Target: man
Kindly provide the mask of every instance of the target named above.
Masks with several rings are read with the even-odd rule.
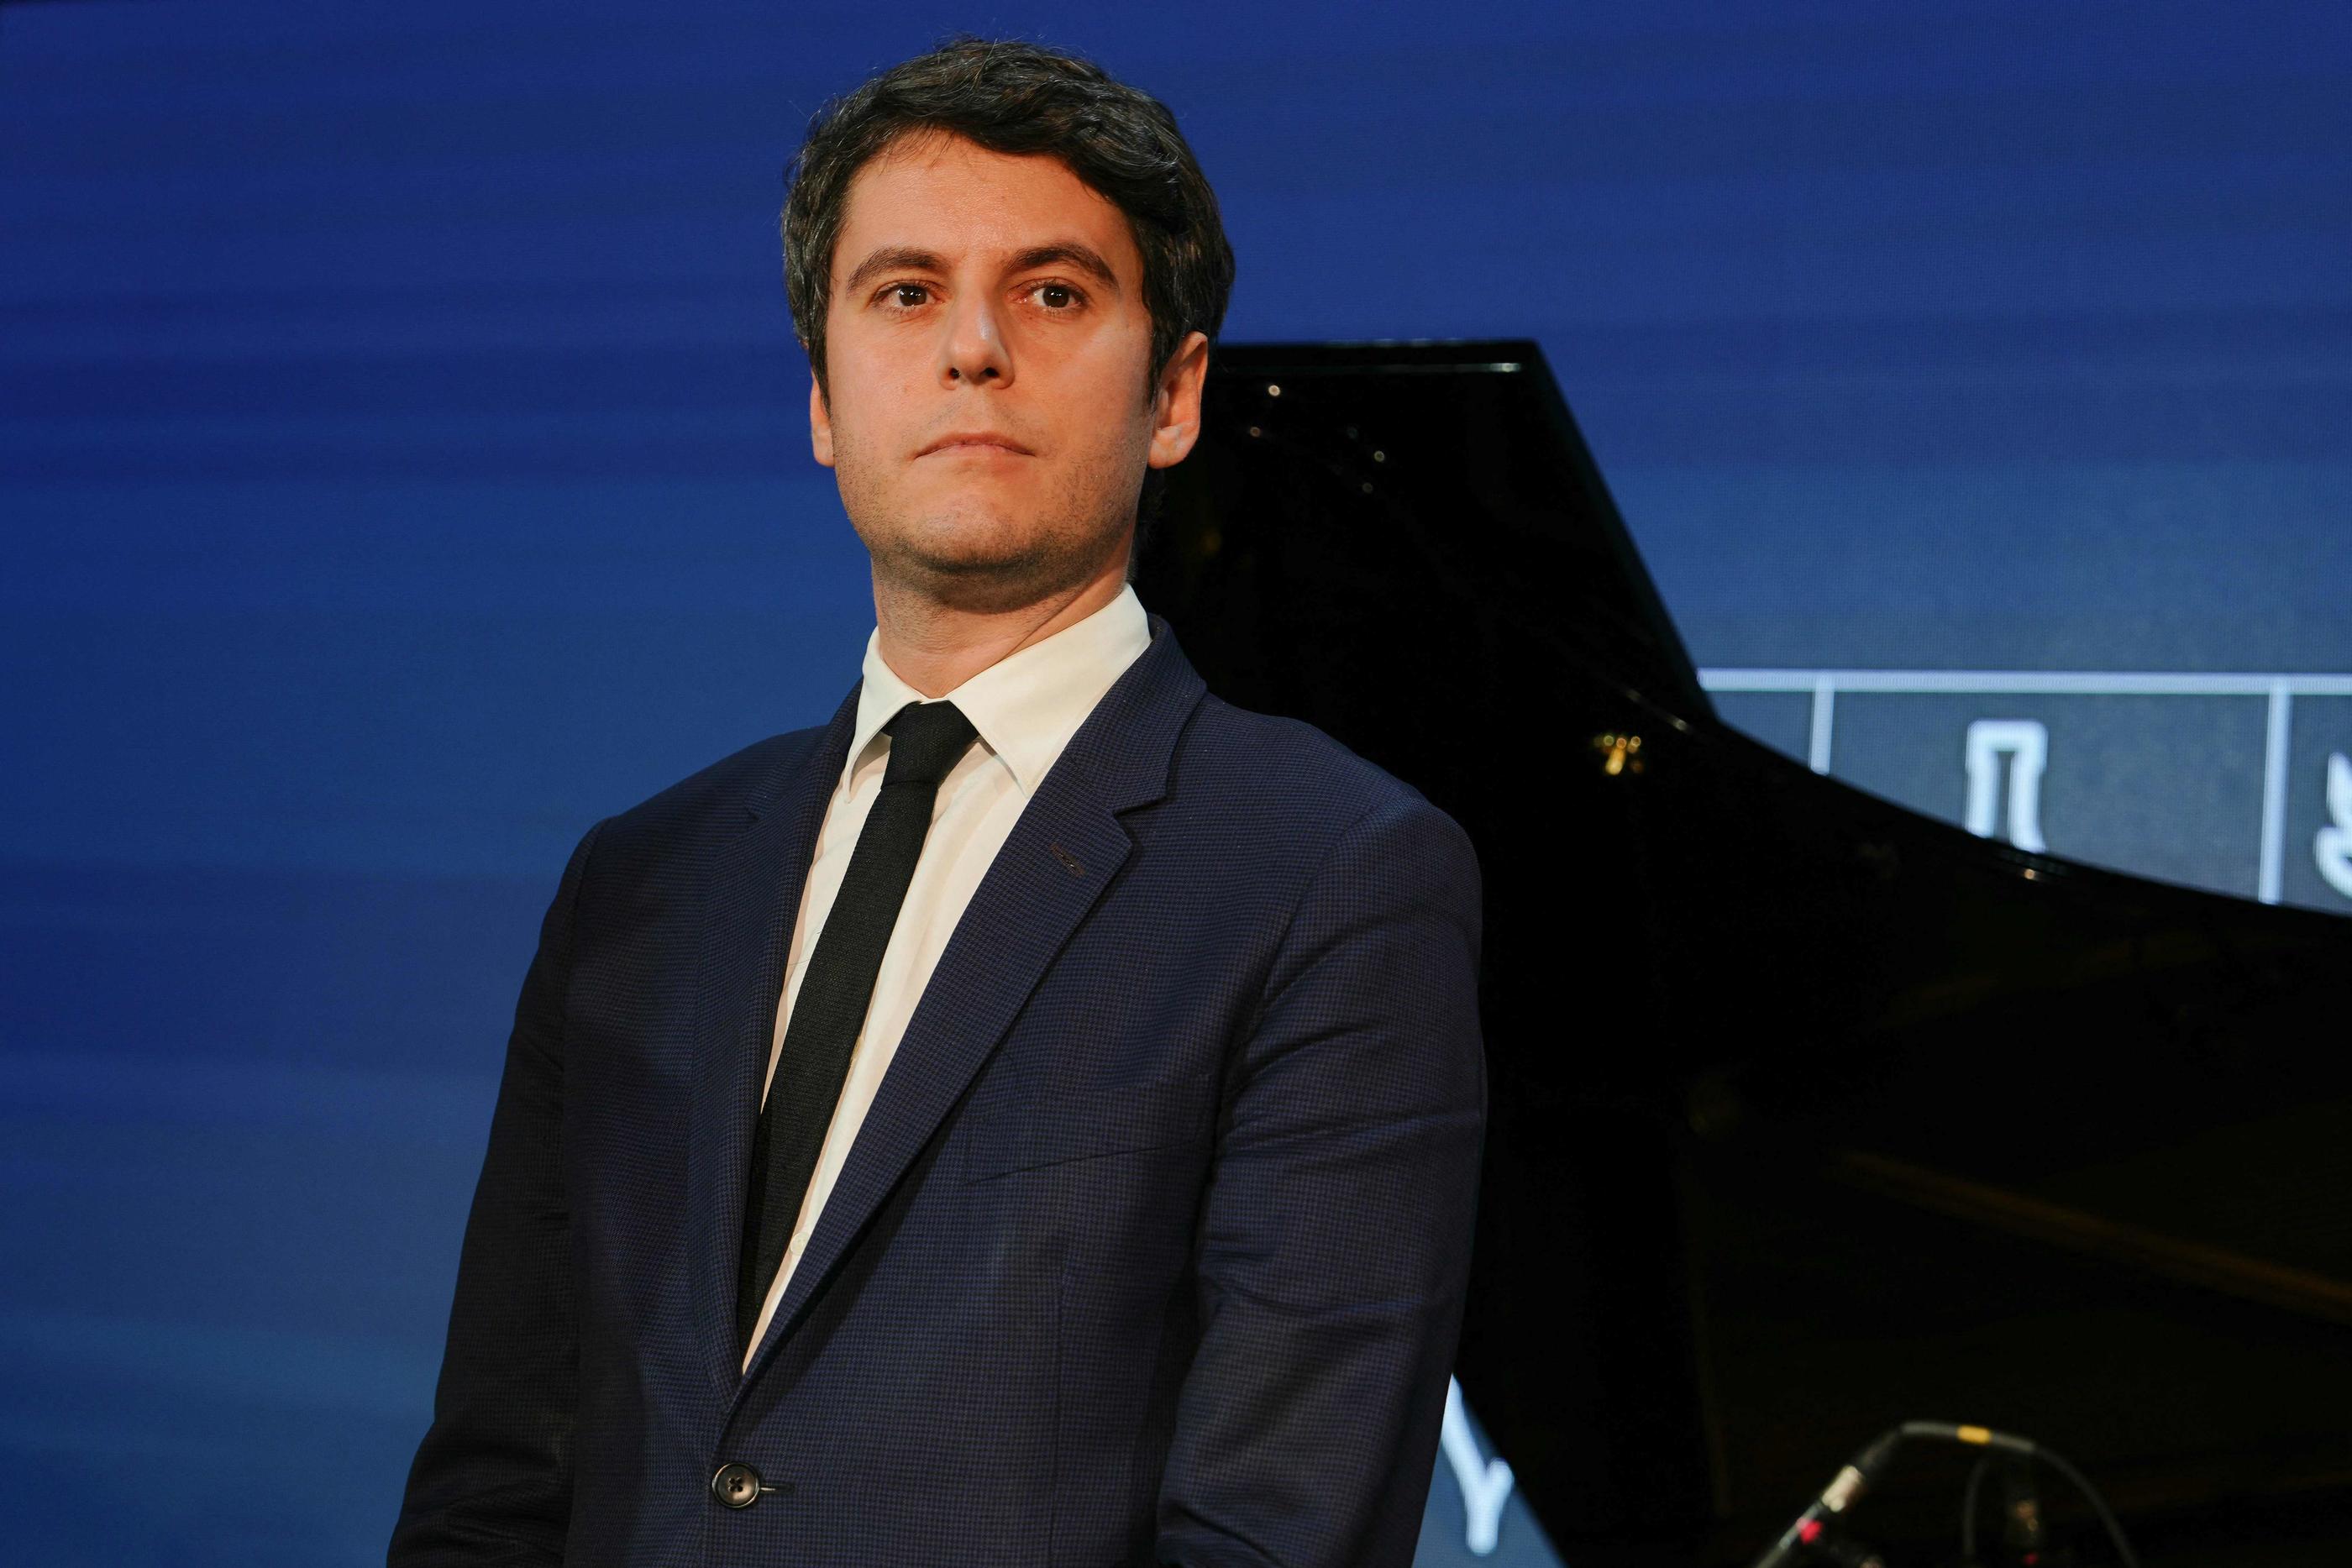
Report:
[[[437,1399],[391,1548],[394,1564],[1404,1564],[1413,1555],[1459,1324],[1484,1118],[1475,862],[1459,830],[1413,792],[1302,725],[1237,712],[1211,695],[1125,581],[1145,476],[1189,453],[1233,267],[1211,191],[1165,109],[1082,62],[1034,47],[964,40],[892,69],[829,109],[811,131],[784,213],[789,298],[812,361],[811,436],[871,558],[877,622],[860,683],[827,726],[757,744],[591,831],[565,869],[523,990],[462,1260]]]

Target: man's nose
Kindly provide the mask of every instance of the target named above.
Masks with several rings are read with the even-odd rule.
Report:
[[[995,385],[1010,383],[1013,371],[1012,356],[1001,330],[1002,323],[991,300],[976,295],[956,302],[949,311],[940,344],[940,377],[944,384]]]

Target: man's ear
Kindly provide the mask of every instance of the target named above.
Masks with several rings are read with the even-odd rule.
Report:
[[[1148,460],[1150,467],[1165,468],[1182,461],[1195,444],[1200,430],[1202,393],[1209,354],[1208,338],[1196,329],[1188,334],[1160,375],[1152,403],[1153,428]]]
[[[835,464],[833,434],[829,408],[823,390],[813,370],[809,400],[809,416],[813,455],[820,465],[830,467]]]

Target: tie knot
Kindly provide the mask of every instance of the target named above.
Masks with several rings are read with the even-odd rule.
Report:
[[[883,727],[893,741],[886,764],[884,785],[919,782],[936,789],[978,734],[972,725],[951,702],[941,702],[911,703],[903,707]]]

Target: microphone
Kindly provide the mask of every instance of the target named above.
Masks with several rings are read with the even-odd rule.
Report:
[[[1885,1463],[1908,1434],[1906,1427],[1932,1425],[1912,1422],[1882,1434],[1851,1459],[1776,1542],[1759,1557],[1751,1568],[1783,1568],[1799,1551],[1822,1540],[1827,1520],[1846,1511],[1866,1492]]]
[[[1783,1568],[1799,1550],[1818,1545],[1845,1557],[1862,1549],[1826,1541],[1826,1520],[1847,1511],[1869,1488],[1896,1448],[1906,1438],[1919,1437],[1954,1442],[2039,1460],[2058,1471],[2084,1494],[2105,1528],[2123,1568],[2139,1568],[2138,1560],[2113,1511],[2087,1478],[2067,1459],[2027,1438],[1979,1426],[1910,1420],[1881,1435],[1840,1470],[1822,1494],[1751,1566],[1755,1568]],[[2037,1497],[2013,1484],[2006,1496],[2005,1530],[2010,1545],[2031,1545],[2037,1556],[2043,1533]]]

